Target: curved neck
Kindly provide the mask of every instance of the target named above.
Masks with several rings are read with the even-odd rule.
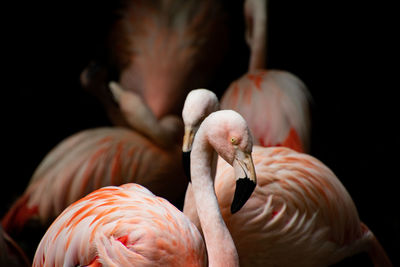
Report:
[[[246,34],[246,38],[250,49],[249,71],[259,69],[263,69],[266,67],[267,25],[267,0],[256,1],[252,0],[246,0],[245,3]]]
[[[239,261],[237,251],[232,238],[221,215],[217,199],[215,194],[212,174],[213,172],[212,167],[214,150],[209,143],[205,135],[205,131],[201,127],[197,133],[194,142],[191,154],[191,162],[192,184],[197,210],[206,244],[209,262],[209,266],[239,266]]]
[[[179,143],[180,144],[178,137],[181,137],[183,132],[183,124],[181,119],[177,116],[170,115],[159,119],[156,118],[152,111],[140,95],[136,92],[124,90],[119,83],[111,81],[109,86],[115,100],[119,105],[121,111],[128,125],[150,138],[153,142],[162,147],[168,148]]]
[[[147,136],[155,143],[160,146],[164,148],[169,148],[173,146],[181,143],[180,139],[183,135],[183,124],[181,120],[179,120],[177,116],[170,115],[158,120],[154,117],[150,117],[142,118],[139,125],[137,125],[138,122],[134,123],[139,127],[134,127]]]
[[[157,121],[157,119],[145,103],[141,103],[141,106],[137,105],[136,110],[133,112],[128,111],[125,116],[130,126],[148,137],[155,143],[159,146],[166,148],[173,146],[179,143],[178,138],[182,136],[183,129],[183,125],[180,119],[176,116],[167,116]]]

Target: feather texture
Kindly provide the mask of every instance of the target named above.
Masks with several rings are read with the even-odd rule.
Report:
[[[215,181],[215,189],[222,215],[231,233],[238,251],[241,266],[293,266],[293,262],[297,266],[326,266],[337,262],[344,258],[362,251],[368,251],[374,242],[375,238],[372,232],[361,224],[355,205],[347,191],[332,171],[320,161],[313,157],[284,147],[275,147],[267,148],[255,146],[252,154],[257,175],[257,187],[248,201],[238,213],[231,215],[230,210],[230,204],[234,195],[235,181],[233,172],[225,161],[219,157]],[[200,224],[197,215],[193,210],[192,200],[187,198],[185,202],[185,214],[200,228]]]
[[[182,168],[179,147],[175,146],[167,150],[154,145],[150,140],[131,130],[123,128],[97,128],[78,133],[64,140],[49,153],[38,167],[34,174],[28,187],[21,198],[13,206],[2,221],[5,228],[12,231],[22,228],[28,220],[39,218],[42,224],[46,225],[56,217],[70,204],[96,189],[109,185],[119,185],[130,182],[138,183],[150,188],[155,193],[177,204],[185,189],[185,180]],[[164,177],[170,177],[167,181]]]
[[[205,246],[199,233],[187,218],[165,199],[157,197],[145,188],[137,184],[126,184],[120,187],[106,187],[93,192],[67,208],[57,219],[48,230],[40,243],[32,266],[71,266],[92,264],[97,262],[105,266],[128,266],[134,263],[141,266],[204,266],[206,262]]]
[[[284,71],[270,70],[254,70],[245,74],[237,80],[233,82],[223,95],[221,101],[221,109],[232,109],[240,113],[246,119],[251,130],[254,136],[254,144],[264,146],[276,146],[278,145],[287,146],[301,152],[308,151],[310,140],[310,120],[309,107],[310,95],[304,83],[294,75]]]

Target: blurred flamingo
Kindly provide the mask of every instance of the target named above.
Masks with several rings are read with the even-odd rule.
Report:
[[[206,118],[199,129],[193,145],[192,158],[192,181],[198,212],[204,235],[205,244],[197,229],[185,215],[163,198],[157,197],[145,188],[137,184],[126,184],[119,187],[106,187],[93,192],[70,206],[57,218],[45,234],[36,251],[33,266],[125,266],[133,265],[138,266],[205,266],[208,260],[209,266],[239,266],[238,257],[234,243],[221,216],[214,190],[210,165],[214,150],[233,166],[238,180],[237,193],[232,203],[232,212],[237,212],[245,203],[255,186],[255,173],[251,157],[252,141],[246,123],[240,115],[232,111],[220,111]]]
[[[310,95],[304,83],[296,76],[286,71],[270,70],[265,70],[267,11],[267,0],[246,0],[244,9],[246,25],[246,40],[250,48],[251,52],[249,64],[249,71],[238,79],[232,82],[221,98],[221,109],[232,109],[238,111],[247,120],[248,124],[254,135],[254,140],[255,144],[263,146],[275,146],[280,145],[292,148],[300,152],[306,152],[309,150],[310,136],[310,122],[309,105]]]
[[[245,117],[254,135],[255,144],[267,147],[272,146],[281,146],[290,147],[300,152],[305,152],[309,150],[310,136],[309,93],[303,83],[295,76],[287,72],[271,70],[253,70],[232,83],[222,97],[221,102],[221,109],[232,109],[237,111]]]
[[[14,204],[2,220],[3,227],[10,234],[17,234],[29,222],[36,222],[45,227],[69,205],[94,190],[107,185],[119,185],[130,182],[142,184],[157,194],[177,205],[183,202],[186,180],[182,169],[180,149],[183,129],[181,119],[174,116],[167,116],[158,121],[140,97],[129,91],[125,91],[116,83],[110,83],[111,89],[122,111],[126,116],[127,120],[136,131],[127,128],[117,127],[105,127],[86,130],[73,135],[62,142],[51,151],[47,155],[38,167],[32,177],[29,185],[23,194]]]
[[[165,0],[148,1],[144,0],[125,0],[116,12],[116,18],[110,29],[107,42],[107,57],[102,64],[90,64],[82,74],[83,85],[101,100],[114,124],[119,125],[124,125],[124,118],[113,102],[106,85],[108,80],[115,79],[127,90],[135,92],[144,99],[153,113],[158,119],[168,114],[180,114],[184,100],[190,88],[194,88],[207,85],[215,78],[230,44],[229,12],[224,1],[202,0],[179,0],[175,1]]]
[[[0,226],[0,266],[17,267],[26,267],[31,266],[27,257],[23,251],[15,242],[3,229],[1,225]]]
[[[267,39],[267,14],[268,0],[244,0],[244,14],[246,27],[245,32],[245,39],[250,48],[251,52],[249,62],[249,70],[255,70],[261,68],[265,68],[266,51]]]
[[[233,190],[235,181],[232,173],[223,159],[219,158],[215,178],[215,190],[222,215],[236,245],[241,265],[246,266],[324,266],[336,263],[344,258],[362,251],[367,251],[376,266],[392,266],[384,250],[372,233],[360,220],[355,206],[349,194],[333,172],[321,162],[312,156],[297,152],[289,148],[281,147],[275,147],[267,148],[259,146],[254,146],[253,156],[257,177],[257,187],[245,206],[237,213],[233,215],[229,213],[229,204],[234,196]],[[183,115],[186,132],[193,136],[198,126],[190,122],[200,123],[205,110],[209,110],[214,104],[196,113],[195,109],[206,106],[194,104],[197,98],[186,100],[190,105],[186,106],[185,102]],[[189,183],[185,201],[184,212],[192,221],[201,230],[191,186]],[[194,138],[184,138],[183,149],[191,147],[184,142],[191,142]],[[198,98],[199,103],[205,103],[204,99]]]

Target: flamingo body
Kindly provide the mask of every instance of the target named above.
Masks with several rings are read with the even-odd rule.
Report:
[[[232,83],[222,96],[221,103],[221,109],[232,109],[238,112],[246,119],[251,130],[254,136],[254,144],[264,146],[286,146],[301,152],[308,151],[310,134],[309,93],[302,81],[292,74],[284,71],[258,69],[250,71]]]
[[[137,0],[123,1],[121,8],[116,11],[118,15],[112,25],[108,39],[108,58],[106,68],[113,70],[119,75],[117,79],[125,89],[135,92],[143,98],[158,119],[169,114],[179,114],[182,109],[184,99],[190,88],[202,87],[209,84],[214,78],[216,71],[223,61],[223,57],[229,45],[228,34],[227,14],[224,10],[222,1],[216,1],[180,0],[176,1],[160,0],[153,1]],[[92,76],[90,82],[84,82],[84,86],[100,98],[105,105],[113,122],[121,126],[121,112],[112,105],[112,100],[106,89],[101,87],[96,79],[106,79],[103,84],[111,77]]]
[[[4,227],[10,232],[21,229],[31,219],[35,220],[39,219],[43,225],[47,225],[69,205],[94,190],[109,185],[119,185],[130,182],[142,184],[157,194],[177,204],[185,189],[185,180],[180,160],[180,151],[178,146],[173,146],[167,150],[153,144],[150,140],[131,130],[124,128],[108,128],[104,127],[82,131],[66,139],[52,150],[39,165],[23,195],[13,206],[2,221]]]
[[[290,266],[295,262],[297,266],[324,266],[332,264],[347,256],[366,249],[373,238],[372,232],[362,229],[356,208],[349,194],[330,169],[314,157],[282,147],[265,148],[254,146],[253,155],[258,181],[258,185],[255,192],[246,205],[239,213],[232,216],[228,214],[225,202],[229,201],[232,193],[228,183],[232,174],[223,161],[219,160],[217,170],[215,186],[223,216],[231,232],[239,253],[241,262],[245,266]]]
[[[356,208],[349,194],[332,171],[321,162],[312,156],[283,147],[276,147],[266,148],[258,146],[254,146],[252,154],[257,175],[257,187],[245,206],[238,213],[230,215],[228,206],[233,196],[234,181],[233,174],[223,159],[218,159],[215,181],[215,189],[222,215],[231,233],[238,251],[241,266],[325,266],[333,264],[344,258],[362,251],[382,250],[380,245],[370,230],[360,222]],[[185,200],[185,213],[196,225],[200,226],[190,198]],[[384,252],[380,251],[378,258],[381,264],[375,266],[390,266],[390,260],[386,261]]]
[[[178,210],[165,199],[157,197],[145,188],[137,184],[126,184],[119,187],[108,186],[95,191],[71,205],[56,219],[43,238],[35,255],[33,266],[75,266],[80,265],[103,266],[129,266],[133,263],[137,266],[206,266],[207,260],[203,239],[194,225]]]

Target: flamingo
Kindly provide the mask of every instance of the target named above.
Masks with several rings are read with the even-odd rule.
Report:
[[[126,115],[127,120],[135,131],[131,129],[120,127],[104,127],[86,130],[75,134],[63,141],[52,150],[48,154],[36,169],[27,188],[21,197],[16,201],[2,220],[2,224],[6,231],[14,236],[18,235],[29,222],[37,222],[41,226],[46,227],[70,204],[96,189],[109,185],[119,185],[130,182],[142,184],[157,194],[177,205],[182,205],[186,180],[180,162],[181,154],[180,150],[182,131],[182,120],[175,116],[165,116],[162,120],[157,120],[142,99],[132,92],[124,90],[116,82],[111,82],[110,87],[116,100],[119,104],[122,113]],[[34,224],[35,229],[38,224]]]
[[[384,250],[370,229],[360,221],[355,204],[346,190],[334,173],[325,165],[317,159],[309,155],[284,147],[270,147],[254,146],[253,156],[257,178],[257,186],[246,205],[237,214],[230,214],[228,205],[234,196],[234,183],[233,174],[223,159],[218,158],[214,185],[221,213],[235,243],[239,256],[241,266],[324,266],[333,264],[347,257],[362,251],[368,252],[375,266],[392,266]],[[204,105],[195,105],[196,98],[186,100],[190,105],[186,106],[185,102],[183,115],[186,131],[194,136],[197,125],[193,126],[193,122],[200,123],[204,113],[209,107],[196,113],[195,108],[204,108]],[[194,198],[190,183],[186,195],[184,207],[184,212],[201,231],[201,226],[195,207],[197,199]],[[184,138],[184,142],[191,142],[194,138]],[[183,148],[190,148],[190,144],[183,143]],[[205,103],[204,99],[199,98],[199,103]],[[215,108],[215,103],[210,106]]]
[[[254,144],[264,146],[275,146],[280,145],[292,148],[300,152],[308,152],[310,141],[310,119],[309,104],[311,96],[305,84],[296,76],[286,71],[276,70],[265,70],[267,5],[267,0],[245,0],[244,10],[246,26],[245,37],[251,51],[248,72],[236,80],[232,82],[221,98],[221,109],[232,109],[237,111],[247,120],[248,124],[254,135]]]
[[[116,12],[116,19],[112,24],[109,31],[106,50],[107,54],[103,64],[98,60],[88,66],[82,73],[82,83],[85,88],[99,98],[105,107],[114,125],[124,125],[124,117],[115,106],[106,86],[108,80],[115,79],[127,90],[135,92],[144,99],[157,119],[169,114],[180,114],[184,99],[190,88],[197,88],[208,84],[216,77],[218,68],[223,64],[223,60],[229,45],[229,14],[222,1],[202,0],[180,0],[176,1],[162,0],[151,1],[141,0],[128,0],[123,2],[121,6]]]
[[[234,214],[242,208],[255,186],[256,179],[251,156],[252,142],[250,132],[244,119],[235,111],[218,111],[208,116],[198,130],[193,146],[191,163],[192,171],[192,181],[198,212],[204,235],[204,242],[198,230],[185,215],[163,198],[157,197],[144,187],[133,183],[123,185],[119,187],[111,186],[98,189],[71,205],[55,220],[41,240],[34,257],[33,266],[125,266],[206,266],[208,256],[209,266],[239,266],[238,257],[234,243],[221,215],[213,186],[211,161],[214,150],[223,158],[232,165],[238,182],[231,210]]]
[[[257,69],[244,74],[240,79],[234,81],[224,93],[221,99],[221,109],[232,109],[242,114],[248,122],[248,124],[254,135],[255,144],[266,147],[273,146],[281,146],[290,147],[299,152],[308,152],[310,143],[310,119],[309,106],[310,94],[302,81],[295,76],[285,71],[269,70]]]

